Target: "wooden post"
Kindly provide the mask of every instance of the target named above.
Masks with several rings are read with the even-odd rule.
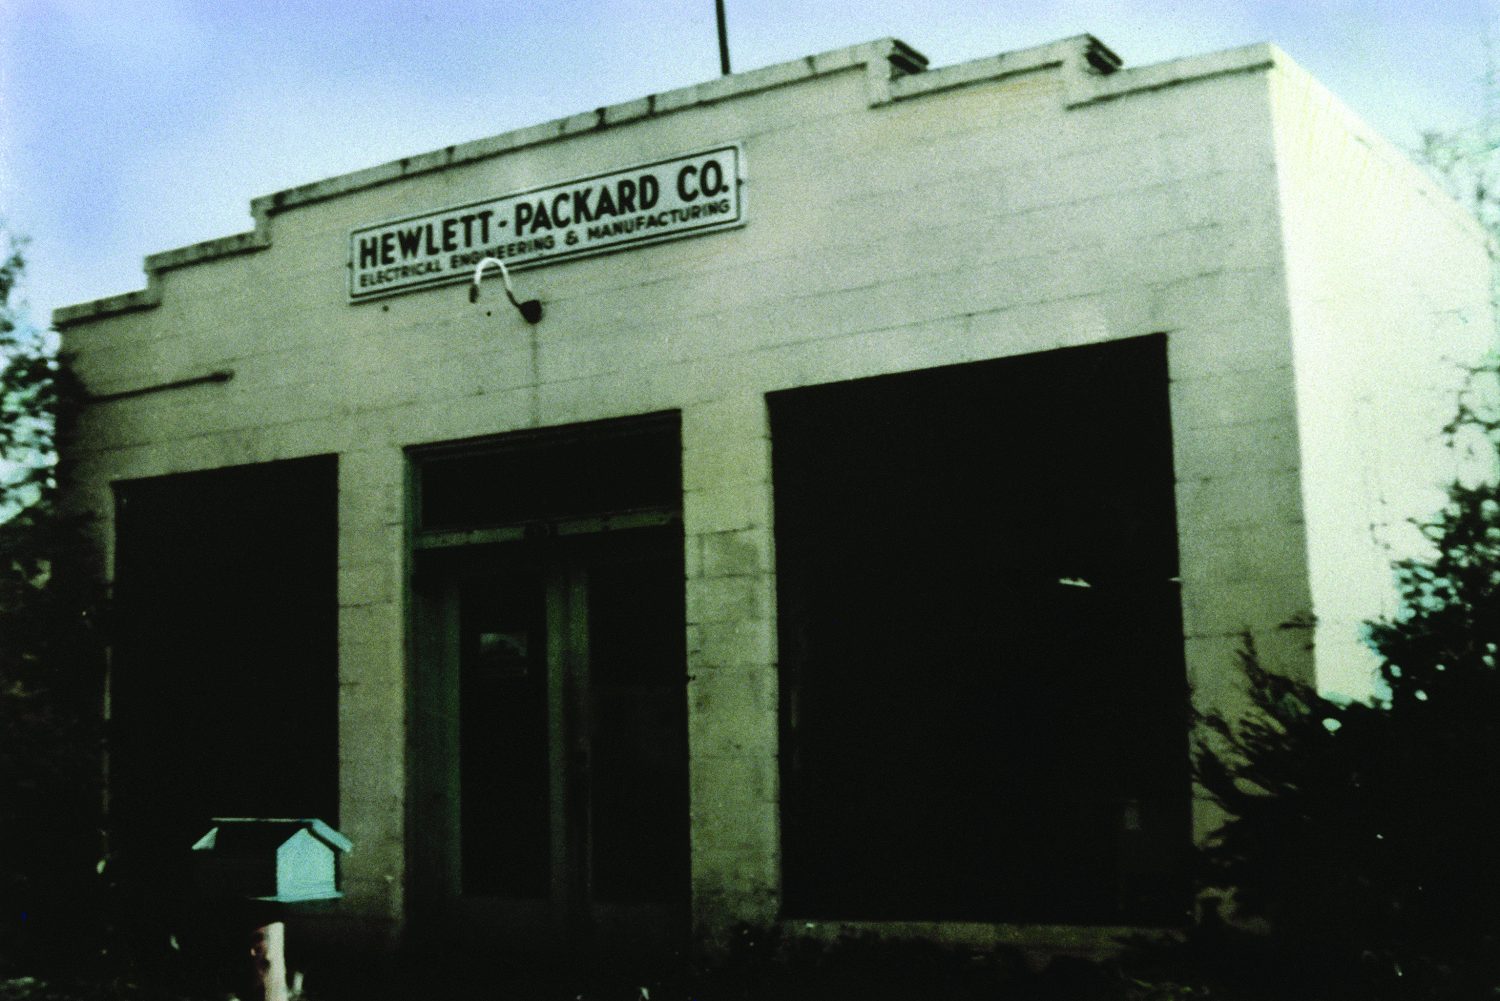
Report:
[[[252,934],[250,952],[252,963],[251,995],[248,1001],[289,1001],[288,982],[285,958],[285,924],[277,919],[258,926]]]

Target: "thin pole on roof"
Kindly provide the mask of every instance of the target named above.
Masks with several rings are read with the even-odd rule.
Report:
[[[724,0],[715,0],[720,61],[722,75],[731,75],[728,45]]]

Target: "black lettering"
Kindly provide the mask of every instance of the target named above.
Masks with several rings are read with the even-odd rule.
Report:
[[[702,194],[709,197],[722,193],[725,189],[723,178],[722,168],[718,162],[712,160],[707,162],[702,166],[700,176],[700,185]]]
[[[544,228],[548,229],[552,228],[552,221],[543,199],[539,199],[535,207],[535,216],[531,226],[531,232],[535,233],[540,229]]]
[[[359,267],[363,268],[379,264],[379,238],[371,236],[360,239],[359,249]]]
[[[532,206],[528,203],[522,201],[516,203],[515,210],[515,229],[517,233],[522,232],[525,225],[531,220],[533,212]]]
[[[555,196],[552,201],[551,212],[552,217],[556,225],[561,226],[571,225],[571,218],[564,218],[562,212],[567,206],[569,195],[566,191]]]
[[[692,164],[682,167],[677,179],[677,191],[680,198],[687,203],[696,199],[699,193],[697,190],[689,191],[687,185],[689,178],[697,174],[698,168]]]
[[[572,215],[575,222],[591,222],[595,215],[588,205],[588,197],[592,191],[591,186],[574,191],[572,197]]]
[[[401,251],[402,258],[417,256],[420,252],[422,230],[418,228],[407,230],[398,231],[397,236]]]
[[[482,243],[488,243],[490,239],[490,218],[494,215],[493,210],[485,210],[475,213],[481,224],[481,235],[480,239]]]
[[[621,179],[618,183],[618,195],[619,211],[624,212],[635,212],[636,185],[631,179]]]
[[[381,238],[381,254],[380,263],[386,265],[392,264],[396,260],[395,249],[396,236],[392,233],[384,233]]]
[[[653,174],[641,175],[639,181],[640,209],[647,210],[653,208],[657,203],[660,191],[659,181]]]
[[[601,188],[598,201],[595,208],[594,218],[598,219],[608,215],[618,215],[618,210],[610,193],[610,189],[606,186]]]
[[[430,255],[438,253],[440,249],[435,239],[436,229],[434,223],[430,222],[425,225],[425,252]]]
[[[449,252],[457,249],[457,228],[459,224],[458,220],[449,218],[442,221],[442,251]]]

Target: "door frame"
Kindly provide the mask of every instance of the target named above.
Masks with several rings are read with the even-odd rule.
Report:
[[[504,942],[508,951],[539,955],[565,950],[673,949],[685,943],[689,928],[689,896],[686,665],[680,690],[683,764],[681,890],[669,905],[603,903],[592,894],[591,833],[588,828],[590,679],[589,568],[634,545],[675,545],[682,560],[681,516],[668,511],[637,511],[475,530],[420,533],[414,538],[410,594],[412,618],[409,758],[412,763],[409,854],[413,917],[418,937],[472,946]],[[498,560],[521,554],[539,561],[546,611],[550,883],[547,897],[531,900],[464,894],[462,884],[461,776],[459,750],[461,644],[459,614],[463,582],[493,574]]]

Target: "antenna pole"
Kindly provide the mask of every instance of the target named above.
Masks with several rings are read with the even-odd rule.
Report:
[[[715,0],[721,73],[726,76],[731,74],[726,24],[724,0]]]

